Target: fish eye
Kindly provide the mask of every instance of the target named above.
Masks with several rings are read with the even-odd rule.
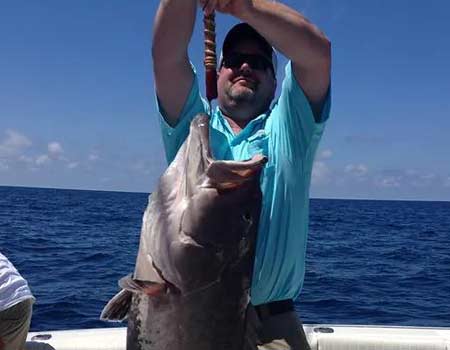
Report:
[[[245,221],[250,222],[252,221],[252,219],[251,215],[249,211],[246,211],[242,216],[242,217]]]

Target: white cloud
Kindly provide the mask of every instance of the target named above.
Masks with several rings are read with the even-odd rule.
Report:
[[[64,152],[63,148],[59,142],[52,142],[48,144],[48,154],[49,158],[54,159],[60,159],[62,155]]]
[[[30,146],[33,143],[26,136],[16,131],[8,129],[7,131],[6,129],[7,139],[2,143],[6,146],[17,148],[21,148]]]
[[[332,157],[333,153],[331,149],[324,149],[317,154],[317,158],[314,163],[313,166],[311,179],[311,183],[315,185],[326,184],[331,181],[331,171],[329,167],[325,161],[326,160]]]
[[[412,169],[409,169],[405,171],[405,174],[408,176],[414,176],[419,174],[420,173],[416,170]]]
[[[47,164],[47,163],[51,162],[51,161],[50,157],[46,154],[45,154],[37,157],[35,161],[36,165],[40,166],[43,165]]]
[[[35,160],[35,164],[38,166],[42,166],[50,163],[53,161],[60,161],[69,162],[68,158],[63,157],[64,151],[63,147],[62,146],[59,142],[54,141],[47,144],[47,154],[42,154],[36,157]],[[26,161],[28,157],[23,157],[23,160]]]
[[[70,162],[67,166],[67,168],[72,169],[76,168],[80,165],[79,164],[78,162]]]
[[[151,163],[145,160],[136,160],[131,167],[134,170],[140,173],[147,175],[151,174]]]
[[[54,141],[48,143],[45,150],[41,150],[37,148],[33,149],[29,146],[32,146],[32,142],[26,135],[14,130],[9,129],[5,131],[3,139],[0,139],[0,170],[7,170],[23,171],[23,167],[29,170],[35,171],[42,167],[54,162],[59,162],[64,163],[68,168],[72,169],[78,166],[78,163],[70,160],[64,156],[65,154],[64,148],[60,142]]]
[[[375,184],[377,187],[388,188],[403,188],[411,193],[416,193],[416,191],[422,191],[425,189],[436,191],[440,188],[450,187],[450,176],[444,176],[440,174],[431,172],[425,172],[415,169],[407,169],[403,170],[399,169],[383,170],[378,176],[374,178]]]
[[[366,165],[362,164],[348,164],[344,169],[346,173],[350,174],[357,177],[364,177],[368,172],[368,168]]]
[[[427,187],[433,184],[434,180],[436,179],[436,175],[434,174],[426,174],[422,175],[416,176],[411,179],[410,180],[410,184],[415,187]]]
[[[8,157],[15,156],[23,151],[23,150],[32,145],[31,140],[24,135],[14,130],[9,129],[5,131],[6,136],[0,144],[0,157]]]
[[[448,176],[444,181],[444,187],[450,187],[450,176]]]
[[[88,160],[92,162],[96,162],[95,161],[99,160],[100,157],[99,156],[97,153],[92,153],[88,156]]]
[[[433,173],[427,173],[429,174],[425,174],[421,176],[422,179],[427,180],[433,180],[437,178],[437,175]]]
[[[393,188],[400,187],[401,183],[401,176],[385,176],[385,177],[377,179],[376,181],[376,185],[380,187],[387,188]]]
[[[326,150],[321,151],[319,155],[319,158],[322,159],[327,159],[331,158],[333,154],[332,150],[328,149],[324,149]]]
[[[318,184],[325,183],[329,182],[330,170],[326,164],[322,161],[315,161],[313,166],[312,173],[312,178],[311,180],[313,184]]]
[[[22,155],[20,156],[19,156],[18,160],[25,163],[30,164],[32,164],[34,162],[33,158],[28,156]]]

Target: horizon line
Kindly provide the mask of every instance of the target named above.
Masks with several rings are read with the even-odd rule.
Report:
[[[120,193],[152,194],[152,192],[131,191],[119,190],[106,190],[100,189],[78,188],[49,187],[37,187],[21,185],[0,185],[0,188],[5,187],[15,188],[32,189],[62,190],[75,191],[105,192]],[[310,200],[341,200],[364,201],[390,201],[413,202],[442,202],[449,203],[450,200],[421,199],[401,199],[403,198],[395,199],[389,198],[385,199],[373,198],[354,198],[332,197],[310,197]]]

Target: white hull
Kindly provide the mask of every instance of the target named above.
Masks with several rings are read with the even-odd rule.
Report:
[[[389,350],[450,350],[450,328],[401,327],[363,326],[341,325],[305,325],[305,331],[311,346],[312,350],[376,350],[380,349]],[[102,349],[115,350],[126,350],[126,328],[104,328],[102,329],[92,329],[42,332],[33,332],[28,335],[26,350],[98,350]]]

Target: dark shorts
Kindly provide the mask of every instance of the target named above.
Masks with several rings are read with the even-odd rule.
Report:
[[[246,335],[246,345],[245,350],[310,350],[310,348],[301,321],[294,310],[292,301],[282,301],[254,307],[252,306],[248,309]]]
[[[23,350],[28,333],[31,319],[33,299],[27,299],[7,309],[0,312],[0,350]]]

